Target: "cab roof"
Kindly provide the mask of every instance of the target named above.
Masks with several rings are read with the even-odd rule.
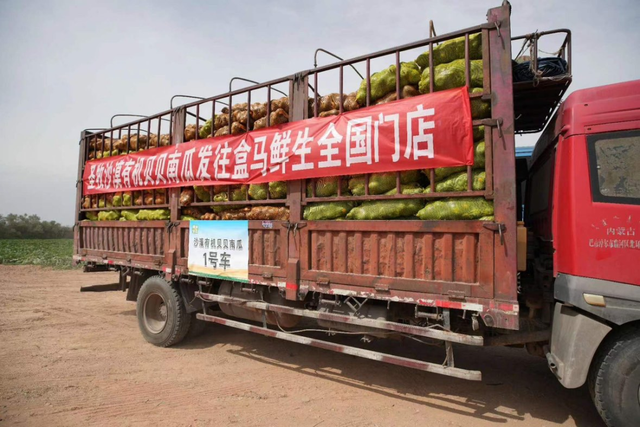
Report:
[[[561,132],[567,138],[573,135],[601,132],[600,126],[607,124],[635,120],[640,120],[640,80],[632,81],[578,90],[569,95],[565,101],[561,103],[557,111],[548,124],[535,146],[532,158],[533,163],[556,139]]]

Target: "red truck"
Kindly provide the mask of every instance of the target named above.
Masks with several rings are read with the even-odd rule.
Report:
[[[571,80],[571,33],[562,29],[511,38],[509,3],[488,11],[487,22],[470,28],[300,72],[293,75],[214,96],[107,129],[85,130],[81,134],[73,259],[85,263],[85,271],[116,270],[128,300],[136,301],[139,327],[146,340],[158,346],[170,346],[201,330],[204,320],[294,342],[412,368],[472,380],[481,380],[481,372],[455,367],[452,345],[525,347],[532,354],[546,358],[551,369],[565,387],[576,388],[588,382],[595,405],[608,426],[628,426],[640,424],[640,272],[631,266],[640,259],[640,81],[577,91],[560,103]],[[313,126],[346,117],[380,111],[379,78],[372,74],[372,61],[391,57],[392,98],[398,100],[384,105],[385,113],[404,112],[412,100],[434,100],[438,93],[438,59],[452,45],[462,64],[462,87],[472,88],[468,98],[472,112],[481,103],[488,107],[486,116],[471,117],[460,141],[445,142],[466,147],[465,156],[478,148],[470,134],[483,140],[483,183],[479,188],[474,180],[477,162],[443,163],[463,170],[464,189],[439,190],[438,164],[424,161],[428,189],[418,194],[404,193],[403,173],[395,173],[391,192],[374,192],[375,168],[362,175],[364,195],[350,191],[353,177],[339,176],[330,203],[364,204],[374,202],[420,201],[426,207],[446,196],[447,203],[475,200],[491,204],[493,215],[458,219],[423,220],[416,217],[387,220],[315,220],[304,212],[329,200],[321,194],[322,171],[311,169],[303,180],[290,171],[281,180],[285,192],[279,195],[263,180],[267,196],[235,198],[234,182],[216,177],[202,178],[194,196],[190,181],[196,173],[177,161],[171,179],[171,155],[231,149],[225,144],[238,135],[259,140],[263,132],[285,131],[293,126]],[[218,230],[236,223],[246,227],[246,280],[199,274],[193,259],[200,229],[210,226]],[[332,333],[360,333],[367,339],[403,336],[442,342],[445,361],[422,361],[319,339],[292,329],[302,320]],[[406,70],[400,58],[415,51],[424,52],[420,88],[424,98],[410,98],[402,84]],[[565,67],[559,74],[544,75],[537,56],[540,38],[563,35],[557,60]],[[544,130],[531,159],[516,157],[514,135]],[[515,79],[512,41],[530,48],[529,78]],[[361,97],[345,95],[346,74],[353,66],[365,67]],[[337,76],[338,102],[331,111],[322,107],[325,75]],[[98,172],[111,178],[100,192],[93,185]],[[204,251],[204,265],[221,264],[223,259]],[[237,250],[235,239],[224,240],[225,250]],[[269,206],[269,217],[250,216]],[[162,179],[150,172],[164,168],[168,174]],[[209,219],[240,219],[244,221],[201,221]],[[141,178],[146,166],[150,184]],[[128,185],[137,172],[140,183]],[[276,100],[274,91],[286,95]]]

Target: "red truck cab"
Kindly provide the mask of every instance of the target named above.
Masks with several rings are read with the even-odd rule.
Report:
[[[537,282],[543,284],[542,294],[545,301],[555,301],[552,324],[552,336],[547,355],[550,367],[564,386],[576,389],[588,380],[597,406],[599,399],[611,399],[606,410],[598,407],[603,418],[611,425],[624,418],[640,420],[640,363],[636,360],[640,346],[640,202],[640,80],[576,91],[562,103],[535,148],[529,170],[525,221],[532,233],[533,254],[529,259]]]

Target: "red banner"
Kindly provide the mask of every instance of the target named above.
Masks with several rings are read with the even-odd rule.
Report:
[[[335,116],[299,121],[235,136],[227,136],[189,142],[173,146],[155,148],[132,154],[90,161],[86,165],[83,176],[84,195],[113,192],[197,185],[221,185],[292,180],[333,176],[473,165],[473,147],[472,122],[467,88],[460,88],[415,97],[357,110]]]

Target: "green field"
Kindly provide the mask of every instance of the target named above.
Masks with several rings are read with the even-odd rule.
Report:
[[[0,264],[21,265],[37,265],[46,266],[63,269],[73,268],[72,256],[73,250],[73,239],[0,239]]]

